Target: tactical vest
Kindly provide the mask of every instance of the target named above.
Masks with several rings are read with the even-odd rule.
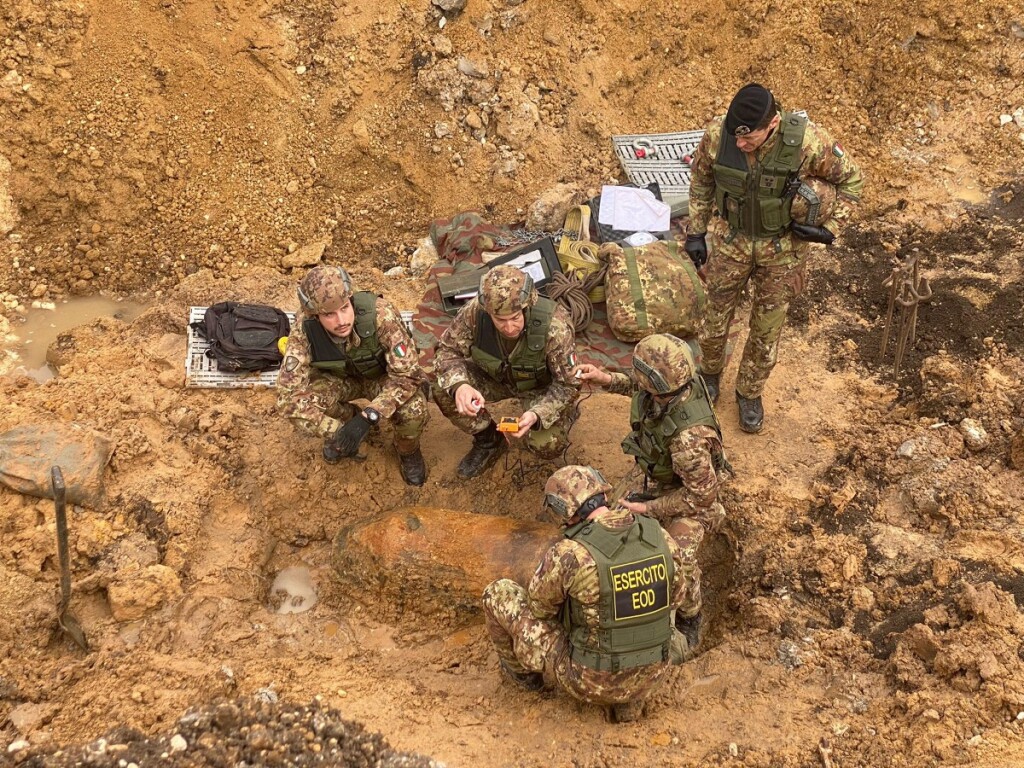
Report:
[[[712,427],[721,441],[722,432],[702,378],[697,375],[689,399],[675,403],[659,418],[650,418],[646,416],[654,406],[653,395],[644,390],[639,391],[632,397],[630,418],[633,431],[622,441],[622,449],[628,455],[632,455],[647,477],[665,485],[670,485],[677,482],[673,465],[670,445],[673,438],[684,429],[700,425]],[[716,470],[725,466],[724,454],[713,456]]]
[[[489,314],[481,308],[477,310],[476,329],[470,353],[472,360],[492,378],[520,392],[524,392],[549,385],[553,379],[547,365],[545,350],[549,330],[556,305],[554,301],[539,296],[534,306],[525,311],[524,333],[507,359],[502,351],[498,332]]]
[[[791,211],[792,197],[785,194],[788,180],[800,167],[800,154],[807,122],[804,116],[783,112],[779,126],[779,136],[773,147],[760,162],[755,160],[752,168],[748,167],[747,156],[737,147],[736,138],[723,130],[714,167],[716,205],[721,216],[727,220],[732,230],[741,232],[755,238],[768,238],[780,236],[791,223]]]
[[[345,351],[338,347],[316,317],[304,319],[303,328],[311,346],[313,367],[333,373],[339,376],[367,379],[376,379],[386,374],[386,349],[380,345],[377,335],[376,306],[377,296],[371,292],[361,291],[353,294],[351,299],[355,316],[353,329],[360,339],[360,344]]]
[[[671,586],[674,579],[674,563],[660,525],[648,516],[636,515],[632,526],[624,530],[611,530],[594,521],[585,521],[567,529],[565,536],[584,545],[595,561],[599,580],[598,627],[587,626],[582,605],[570,597],[563,618],[570,644],[570,655],[573,660],[595,670],[618,672],[656,663],[669,659],[669,647],[672,634]]]

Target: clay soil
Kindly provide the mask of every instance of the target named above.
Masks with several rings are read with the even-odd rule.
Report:
[[[224,0],[11,0],[0,7],[0,329],[13,334],[32,304],[102,293],[141,301],[148,309],[130,323],[107,317],[62,335],[51,351],[60,373],[42,385],[6,365],[0,378],[0,431],[25,423],[81,423],[114,442],[102,507],[71,509],[75,610],[93,646],[87,655],[55,635],[54,504],[0,488],[0,760],[58,764],[61,747],[176,735],[203,739],[187,709],[261,695],[301,708],[313,701],[379,733],[395,748],[454,765],[1018,766],[1024,763],[1024,368],[1021,259],[1024,204],[1024,6],[1015,1],[969,3],[797,0],[790,4],[611,0],[473,0],[445,16],[428,2]],[[751,78],[769,84],[787,107],[802,108],[837,135],[866,171],[865,199],[838,246],[815,255],[811,285],[795,306],[766,395],[767,427],[759,437],[741,434],[729,396],[720,409],[735,475],[724,491],[730,522],[705,554],[709,632],[703,655],[674,671],[638,723],[611,725],[600,710],[503,684],[480,622],[449,623],[431,594],[396,596],[347,585],[331,568],[331,540],[342,527],[403,505],[424,505],[533,519],[547,468],[531,459],[463,485],[453,475],[467,441],[434,410],[424,447],[430,476],[422,490],[402,486],[387,435],[375,436],[360,471],[323,465],[318,447],[276,416],[273,390],[184,390],[181,375],[187,307],[233,298],[294,308],[295,254],[310,245],[410,310],[425,284],[409,270],[410,256],[432,219],[475,208],[497,223],[519,225],[536,199],[562,182],[581,196],[620,176],[609,135],[699,129]],[[934,288],[898,377],[879,355],[889,271],[913,254]],[[628,416],[626,400],[597,393],[584,402],[568,457],[617,476],[629,467],[618,446]],[[270,580],[288,565],[310,569],[320,602],[305,613],[275,614]],[[307,709],[257,709],[255,721],[229,717],[216,743],[253,742],[254,722],[317,722]],[[163,761],[156,747],[137,748],[143,765]],[[93,755],[93,763],[117,765],[123,751]]]

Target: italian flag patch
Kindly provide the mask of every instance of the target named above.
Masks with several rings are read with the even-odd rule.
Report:
[[[408,347],[404,342],[400,342],[400,343],[394,346],[392,351],[394,355],[398,358],[405,358],[408,353]]]
[[[574,351],[568,354],[567,362],[569,369],[573,369],[578,365],[577,357]]]
[[[845,153],[840,143],[839,142],[835,142],[832,148],[832,153],[838,158],[844,157]]]

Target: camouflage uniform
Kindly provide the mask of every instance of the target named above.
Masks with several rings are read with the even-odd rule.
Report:
[[[696,425],[681,430],[670,441],[671,463],[678,482],[662,483],[644,478],[642,486],[632,489],[657,497],[646,502],[647,512],[676,536],[681,536],[689,540],[702,538],[704,531],[692,529],[686,519],[696,520],[709,532],[717,532],[727,513],[718,498],[720,482],[718,467],[723,465],[724,447],[720,434],[714,428],[704,425]],[[634,396],[641,388],[633,374],[611,373],[612,381],[605,389],[615,394]]]
[[[644,698],[664,679],[671,663],[667,660],[617,672],[595,670],[572,659],[568,631],[562,618],[570,597],[582,606],[588,629],[599,625],[597,605],[600,593],[598,573],[594,559],[584,545],[566,538],[549,548],[526,589],[508,578],[495,581],[484,590],[483,601],[487,632],[502,662],[514,673],[541,673],[547,686],[557,686],[581,701],[598,704],[620,704]],[[700,571],[696,559],[696,545],[681,549],[672,536],[665,536],[675,566],[670,594],[670,607],[688,618],[697,615],[701,610]],[[591,519],[612,530],[623,530],[633,525],[635,518],[628,510],[617,507],[599,512]],[[686,645],[680,634],[675,632],[672,643]],[[673,661],[682,660],[674,651]]]
[[[724,130],[724,116],[712,120],[693,157],[689,209],[691,235],[706,232],[710,257],[707,268],[709,304],[701,337],[704,372],[718,374],[723,370],[728,330],[743,287],[751,281],[752,304],[749,336],[745,346],[736,381],[736,390],[743,398],[759,398],[777,358],[779,341],[791,300],[802,292],[806,278],[806,263],[811,244],[794,238],[788,230],[773,238],[756,238],[740,231],[732,231],[726,219],[712,216],[715,196],[714,168]],[[821,178],[838,186],[838,199],[831,219],[822,225],[837,236],[850,213],[850,205],[859,201],[863,184],[860,169],[825,129],[807,122],[800,154],[803,164],[799,175]],[[781,138],[777,129],[748,159],[752,173]]]
[[[455,401],[455,391],[465,383],[478,390],[489,404],[512,398],[518,399],[523,412],[532,411],[538,416],[538,426],[525,435],[528,449],[547,458],[557,457],[568,446],[568,432],[572,422],[572,406],[577,396],[579,385],[573,374],[577,363],[574,330],[567,311],[559,304],[554,308],[543,352],[551,382],[528,391],[520,392],[508,382],[496,380],[473,361],[471,354],[484,305],[478,296],[463,306],[440,340],[433,360],[438,384],[434,389],[434,399],[442,413],[464,433],[479,435],[490,427],[493,419],[486,409],[474,416],[458,414]],[[492,314],[509,314],[505,310],[517,311],[521,308],[527,311],[539,301],[536,291],[530,288],[530,297],[524,306],[505,295],[492,296],[489,308]],[[506,359],[526,344],[526,328],[518,339],[505,341],[499,337],[502,355]]]
[[[386,374],[375,380],[346,376],[312,367],[313,355],[310,341],[303,328],[303,321],[311,317],[316,321],[316,314],[306,310],[293,325],[278,378],[278,409],[306,434],[329,437],[359,410],[350,401],[363,398],[371,400],[371,406],[392,423],[399,454],[407,454],[418,448],[420,436],[428,419],[427,400],[422,387],[426,378],[418,363],[417,353],[409,332],[400,314],[390,302],[379,298],[376,303],[377,340],[385,350]],[[342,352],[359,346],[361,341],[354,327],[346,339],[330,338]]]

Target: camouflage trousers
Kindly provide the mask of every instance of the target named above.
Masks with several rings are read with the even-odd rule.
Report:
[[[710,374],[720,373],[724,366],[728,331],[743,288],[749,283],[752,297],[749,331],[736,380],[736,391],[745,398],[758,398],[777,360],[779,342],[791,301],[802,292],[806,278],[806,264],[809,246],[787,234],[777,239],[753,239],[741,234],[730,233],[728,224],[721,218],[712,219],[707,235],[710,256],[707,268],[708,306],[700,339],[703,371]]]
[[[329,404],[326,414],[345,422],[352,418],[360,409],[350,401],[360,399],[371,400],[380,393],[387,378],[371,380],[335,376],[327,374],[311,378],[310,389],[321,402]],[[410,399],[396,410],[389,420],[394,431],[395,441],[400,453],[407,453],[419,444],[420,437],[429,418],[428,401],[422,389],[418,389]]]
[[[674,632],[670,660],[619,672],[597,671],[572,661],[566,629],[558,621],[537,619],[529,612],[527,591],[509,578],[490,583],[483,593],[483,604],[487,633],[499,657],[512,671],[542,673],[546,687],[557,687],[582,702],[605,705],[637,701],[647,696],[663,679],[672,663],[679,663],[689,654],[686,640],[680,633]]]
[[[716,533],[725,521],[726,511],[723,505],[716,500],[706,507],[698,507],[684,500],[675,508],[666,509],[657,515],[659,522],[670,532],[685,551],[688,543],[695,541],[694,553],[705,533]],[[627,489],[626,494],[633,492],[644,493],[657,498],[679,490],[681,485],[644,484],[642,472]],[[676,535],[671,528],[678,523],[680,534]]]
[[[532,429],[524,437],[528,449],[544,458],[554,458],[560,455],[569,444],[568,432],[572,425],[574,409],[570,403],[561,413],[558,420],[550,427]],[[540,396],[529,392],[519,393],[504,384],[497,382],[476,366],[468,365],[468,383],[483,395],[488,404],[514,399],[518,400],[523,413],[530,409]],[[468,434],[475,435],[486,429],[493,419],[486,410],[475,416],[467,416],[459,414],[453,397],[443,390],[435,386],[433,390],[434,400],[444,416],[462,431]]]

